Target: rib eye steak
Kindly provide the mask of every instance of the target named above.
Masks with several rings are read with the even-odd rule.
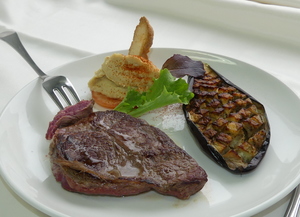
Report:
[[[159,129],[150,125],[145,121],[120,112],[110,110],[102,112],[91,112],[89,116],[67,127],[57,128],[50,146],[50,156],[53,174],[58,182],[61,182],[62,187],[66,190],[86,194],[119,196],[134,195],[153,190],[165,195],[171,195],[181,199],[187,199],[192,195],[201,190],[207,181],[207,174],[189,154],[179,147],[163,132]]]

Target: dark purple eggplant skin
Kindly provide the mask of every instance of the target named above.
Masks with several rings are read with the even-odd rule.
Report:
[[[188,111],[186,110],[187,105],[183,105],[183,110],[186,121],[189,128],[192,133],[197,140],[200,147],[209,157],[222,167],[226,169],[234,174],[242,174],[247,173],[255,169],[260,164],[266,153],[269,145],[271,136],[270,127],[266,113],[265,112],[268,128],[268,132],[265,140],[263,144],[258,152],[253,159],[249,162],[247,167],[241,170],[239,169],[234,170],[230,169],[225,161],[219,152],[214,149],[207,141],[202,133],[194,123],[194,122],[190,120]],[[253,97],[242,89],[214,70],[215,73],[226,83],[234,87],[241,92],[245,94],[257,105],[264,109],[264,106]],[[193,90],[194,77],[188,75],[188,82],[190,91],[194,91]]]
[[[223,81],[225,83],[235,88],[249,97],[256,106],[260,108],[264,112],[266,120],[266,128],[267,132],[265,140],[258,152],[252,159],[248,164],[246,168],[233,170],[229,168],[226,162],[220,153],[212,146],[208,142],[202,133],[195,124],[189,117],[189,113],[187,110],[187,105],[183,105],[183,112],[190,130],[194,136],[197,140],[200,147],[209,157],[222,167],[235,174],[241,174],[249,172],[255,169],[261,162],[265,155],[269,145],[271,136],[270,127],[265,109],[263,105],[257,100],[249,94],[216,71],[210,67]],[[175,77],[180,78],[178,77],[188,76],[189,91],[193,92],[194,79],[201,77],[205,74],[204,63],[201,61],[195,61],[186,56],[175,54],[167,60],[163,65],[162,68],[166,68],[170,70],[171,74]]]

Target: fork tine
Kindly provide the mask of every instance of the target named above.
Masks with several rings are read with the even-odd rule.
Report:
[[[80,99],[73,86],[71,82],[66,77],[62,76],[51,76],[51,77],[45,74],[35,63],[29,55],[28,53],[22,44],[16,32],[11,31],[7,31],[0,34],[0,40],[4,41],[14,48],[28,63],[37,73],[39,76],[43,81],[43,86],[46,91],[60,109],[60,110],[64,109],[64,108],[67,101],[67,105],[72,105],[72,103],[66,92],[64,88],[68,89],[69,92],[75,99],[79,103]],[[61,99],[61,97],[64,101],[64,104]],[[57,96],[60,95],[60,97]]]
[[[64,87],[67,88],[74,98],[75,98],[76,102],[79,102],[80,100],[80,99],[76,91],[70,82],[68,80],[68,85]]]
[[[72,105],[72,103],[69,98],[68,95],[67,96],[65,89],[63,88],[67,86],[60,86],[62,87],[57,87],[56,90],[67,103],[67,105]]]
[[[47,90],[46,91],[55,103],[59,108],[61,110],[65,109],[64,108],[63,104],[62,103],[56,95],[53,89],[51,92]]]

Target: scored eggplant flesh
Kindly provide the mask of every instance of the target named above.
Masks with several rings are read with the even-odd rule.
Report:
[[[265,155],[270,142],[270,128],[266,112],[263,105],[250,95],[211,68],[208,64],[203,63],[203,73],[198,74],[197,77],[189,75],[188,82],[190,86],[190,90],[194,92],[194,98],[190,101],[188,105],[182,105],[188,125],[201,146],[218,164],[234,173],[241,173],[248,172],[256,168]],[[177,62],[175,67],[180,67],[178,62],[184,56],[174,56],[167,60],[170,72],[172,72],[172,66],[170,66],[170,59]],[[185,59],[184,62],[190,61]]]
[[[225,80],[212,69],[208,64],[204,64],[204,68],[206,72],[204,76],[189,80],[193,83],[193,92],[195,96],[185,108],[187,114],[187,118],[195,125],[202,135],[205,139],[208,146],[212,146],[214,150],[208,147],[209,151],[218,162],[229,169],[236,172],[249,171],[255,168],[262,159],[265,153],[270,140],[270,130],[265,110],[262,104],[234,85]]]

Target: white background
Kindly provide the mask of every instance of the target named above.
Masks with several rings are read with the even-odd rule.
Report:
[[[234,58],[256,66],[275,76],[289,86],[300,97],[300,9],[293,7],[277,6],[249,1],[225,0],[221,1],[213,0],[151,0],[109,0],[105,1],[95,0],[62,0],[58,1],[48,0],[39,1],[31,0],[1,0],[0,5],[0,32],[10,28],[17,31],[26,48],[36,62],[45,72],[58,66],[90,55],[117,50],[128,49],[136,26],[141,16],[147,16],[155,32],[153,47],[179,48],[199,50],[218,54]],[[12,48],[0,40],[0,90],[1,94],[0,103],[0,110],[2,110],[12,97],[28,83],[37,77],[35,73]],[[29,205],[16,195],[0,177],[0,216],[46,216]],[[280,201],[256,216],[283,216],[290,197],[289,194]]]

